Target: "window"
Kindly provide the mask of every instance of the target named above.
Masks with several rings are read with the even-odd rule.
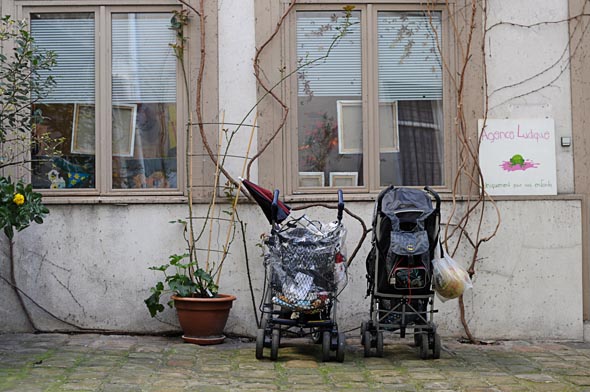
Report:
[[[89,192],[104,194],[126,191],[157,192],[178,192],[178,145],[177,64],[171,44],[175,42],[175,33],[170,28],[171,10],[151,8],[145,11],[137,7],[132,10],[115,7],[78,7],[76,12],[55,11],[47,8],[29,11],[31,32],[38,46],[57,53],[57,65],[52,72],[57,85],[48,96],[34,105],[41,112],[44,119],[37,126],[37,132],[49,132],[53,138],[63,138],[64,142],[60,146],[61,157],[48,159],[43,151],[33,151],[32,182],[37,189],[61,189],[71,192]]]
[[[303,6],[296,10],[294,19],[295,61],[291,60],[292,68],[298,67],[296,86],[297,97],[291,96],[294,117],[291,128],[291,148],[297,161],[292,173],[297,180],[292,187],[295,192],[315,191],[323,187],[355,187],[360,190],[373,190],[392,184],[403,186],[444,185],[443,66],[440,53],[443,49],[442,14],[436,10],[407,10],[381,4],[382,5],[358,5],[347,17],[341,7]],[[334,40],[343,30],[347,31],[340,39]]]

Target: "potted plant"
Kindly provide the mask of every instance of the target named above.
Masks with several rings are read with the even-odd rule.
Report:
[[[232,304],[236,297],[232,295],[218,294],[218,287],[211,273],[204,269],[199,267],[197,261],[190,261],[190,253],[180,255],[174,254],[170,256],[167,264],[159,266],[150,267],[151,270],[160,271],[165,275],[164,281],[157,282],[155,286],[151,288],[151,296],[144,300],[152,317],[166,308],[161,302],[162,293],[172,292],[171,298],[167,305],[176,307],[180,325],[184,333],[183,340],[187,342],[199,344],[215,344],[220,343],[224,340],[223,331],[227,321]]]

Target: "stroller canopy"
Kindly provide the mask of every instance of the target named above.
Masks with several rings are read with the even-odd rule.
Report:
[[[418,189],[408,188],[394,188],[386,190],[386,191],[381,200],[381,209],[382,213],[388,216],[391,220],[400,219],[400,214],[408,215],[412,215],[414,219],[421,220],[430,215],[434,210],[430,196],[423,191]]]

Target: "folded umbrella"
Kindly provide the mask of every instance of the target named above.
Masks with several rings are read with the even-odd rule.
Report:
[[[252,197],[261,208],[270,223],[272,223],[272,210],[273,192],[258,185],[246,179],[242,179],[242,183]],[[282,202],[278,200],[276,222],[280,223],[286,219],[290,213],[290,207]]]

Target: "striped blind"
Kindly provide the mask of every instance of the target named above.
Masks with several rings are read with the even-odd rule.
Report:
[[[170,44],[175,42],[175,36],[174,31],[170,29],[170,22],[171,14],[151,13],[131,14],[113,14],[112,23],[112,98],[113,104],[135,103],[167,103],[176,102],[176,59]]]
[[[49,94],[40,102],[45,103],[94,103],[95,93],[95,47],[94,36],[95,22],[92,14],[69,14],[67,18],[56,14],[37,14],[32,15],[30,27],[36,46],[44,50],[53,50],[57,56],[57,64],[50,72],[46,71],[40,72],[43,78],[52,75],[56,81],[56,85]]]
[[[430,17],[422,13],[386,12],[378,12],[378,45],[379,57],[378,61],[379,73],[379,101],[388,102],[400,100],[442,100],[442,68],[440,55],[436,40],[441,37],[441,13],[432,13]],[[437,31],[439,35],[434,35],[433,28]]]
[[[298,96],[307,96],[310,92],[315,96],[360,96],[362,91],[361,64],[361,47],[360,16],[358,12],[353,12],[350,21],[351,25],[346,35],[339,40],[327,57],[302,68],[298,74]],[[333,12],[321,12],[299,11],[297,15],[297,56],[298,66],[326,56],[330,46],[339,32],[335,27],[342,26],[345,17],[341,16],[336,19]]]

